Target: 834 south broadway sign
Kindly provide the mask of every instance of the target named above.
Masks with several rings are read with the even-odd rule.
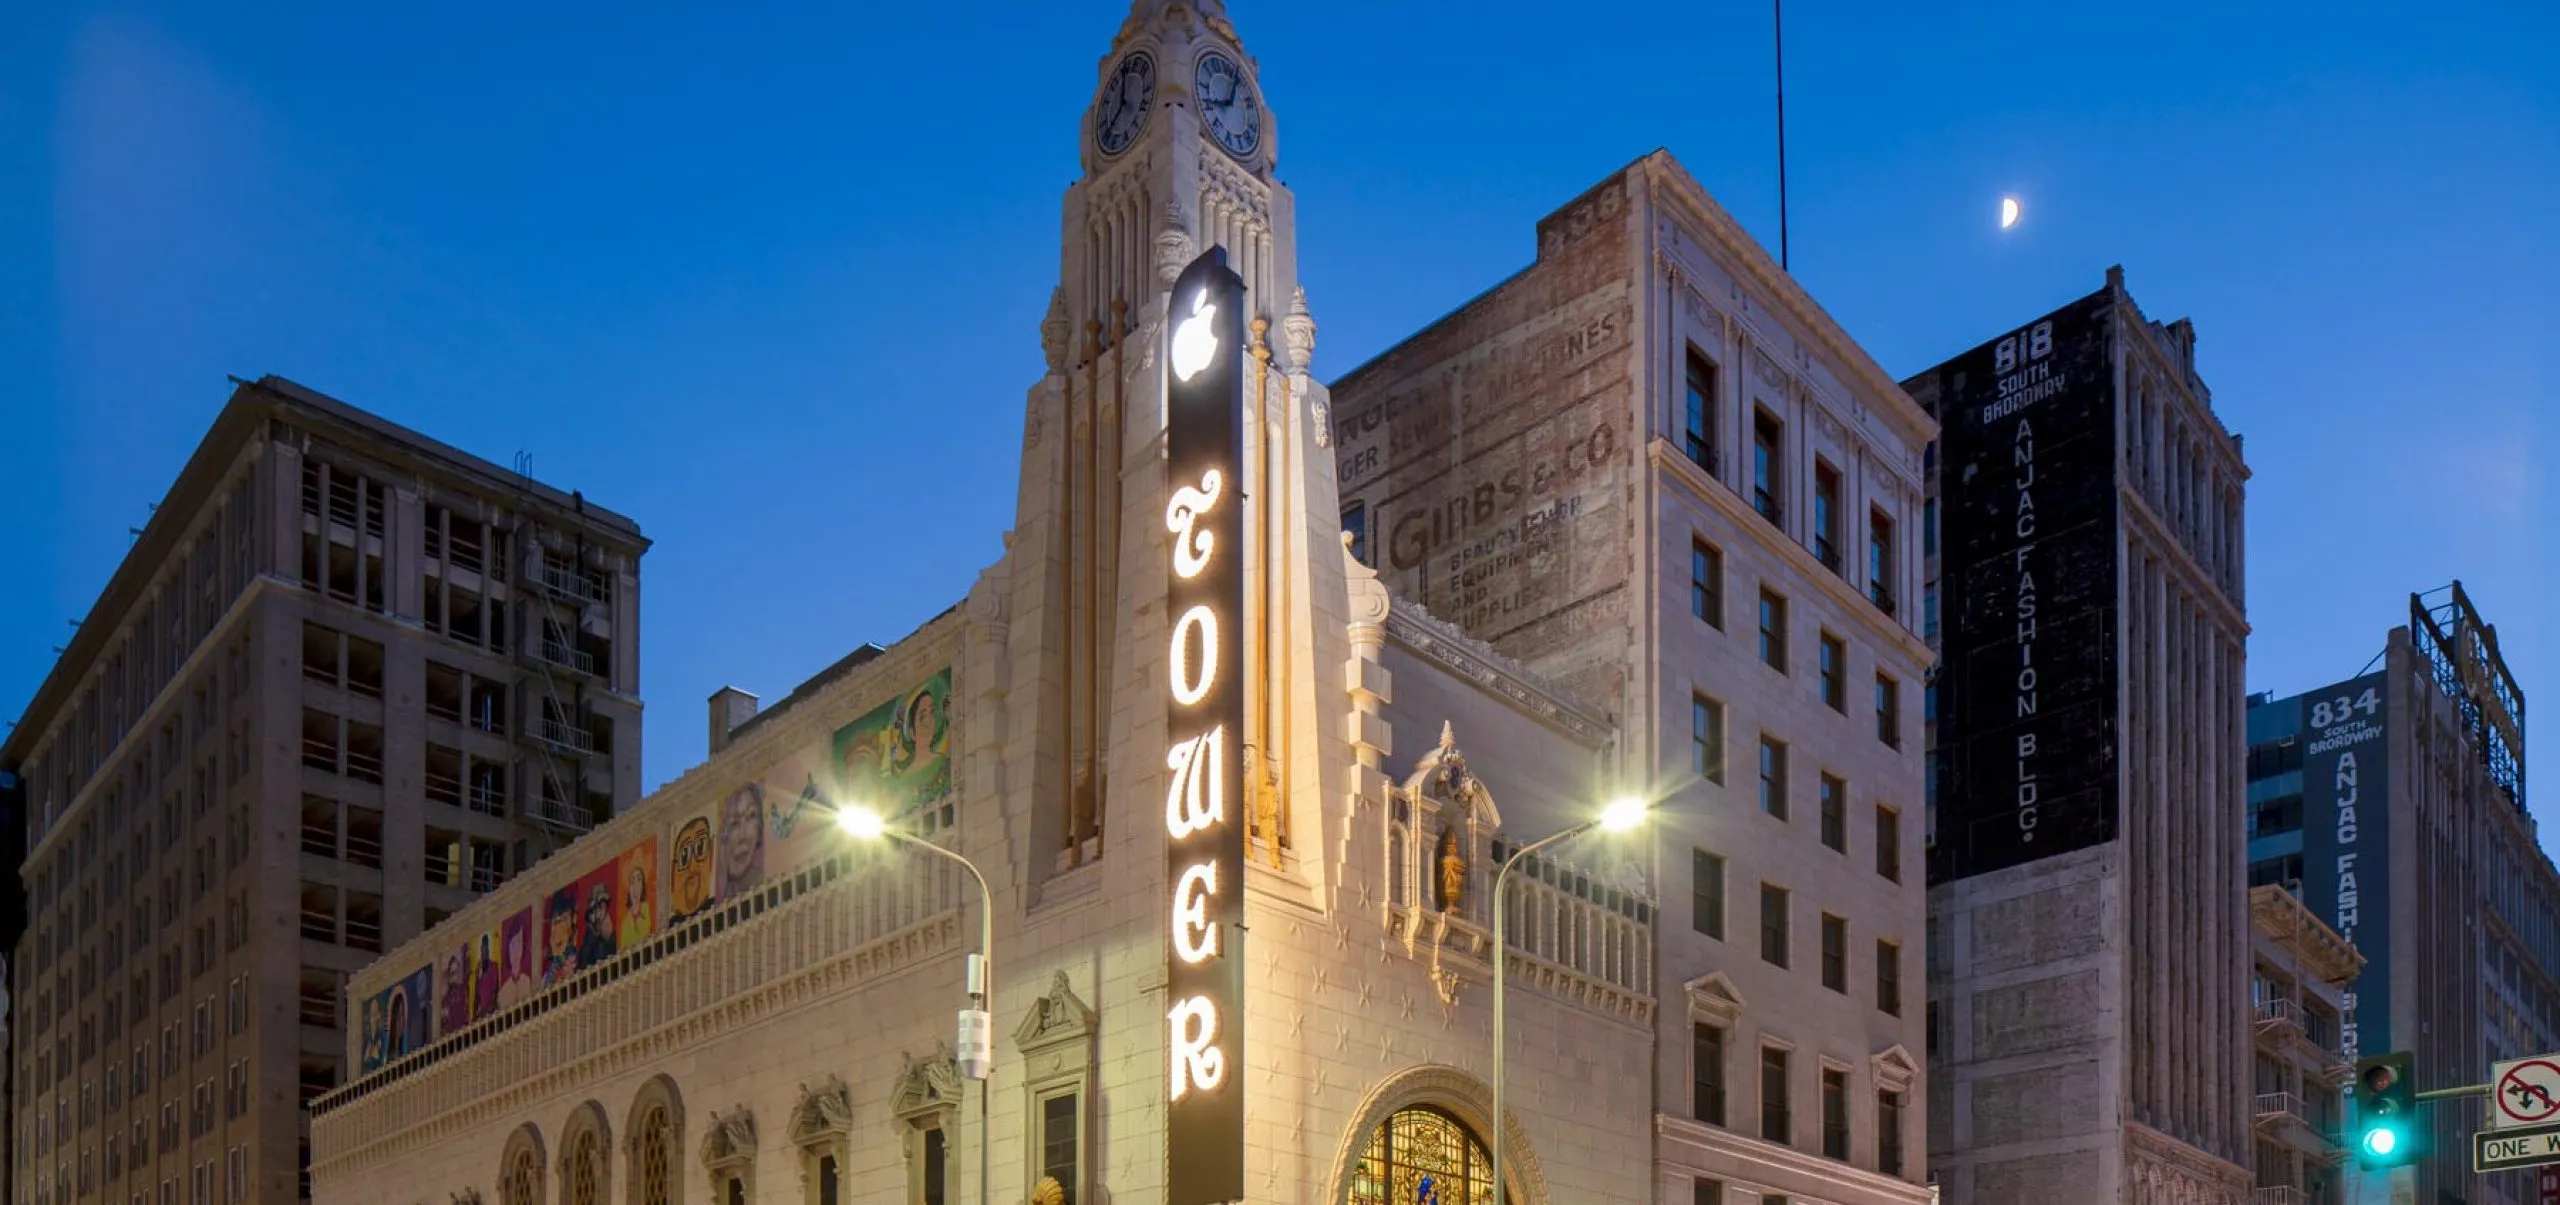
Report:
[[[1950,603],[1939,682],[1942,738],[1936,848],[1930,871],[1931,882],[1967,877],[2106,843],[2118,833],[2116,768],[2117,512],[2111,328],[2114,296],[2103,290],[1933,369],[1942,433],[1940,472],[1944,596]]]
[[[1167,882],[1171,892],[1167,954],[1168,1046],[1167,1205],[1221,1205],[1243,1199],[1242,952],[1232,947],[1241,934],[1245,830],[1240,817],[1246,662],[1243,649],[1242,321],[1245,296],[1242,282],[1215,247],[1188,266],[1173,286],[1167,351],[1169,644],[1167,662]]]

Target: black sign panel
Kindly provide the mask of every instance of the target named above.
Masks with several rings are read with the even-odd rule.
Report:
[[[1173,286],[1167,325],[1169,601],[1167,798],[1165,806],[1170,902],[1167,954],[1168,1054],[1167,1205],[1224,1205],[1244,1198],[1243,954],[1232,946],[1242,936],[1244,873],[1242,740],[1247,667],[1244,659],[1242,421],[1244,287],[1215,247],[1188,266]]]
[[[2297,700],[2301,709],[2303,848],[2302,896],[2305,904],[2335,927],[2367,960],[2353,990],[2346,994],[2339,1050],[2347,1058],[2394,1049],[2389,1015],[2391,972],[2387,919],[2389,915],[2387,676],[2378,672],[2303,694]],[[2362,923],[2368,912],[2376,923],[2369,930]]]
[[[2106,843],[2117,835],[2117,514],[2111,338],[2112,294],[2101,291],[1935,369],[1942,432],[1939,462],[1944,633],[1939,681],[1940,783],[1932,882],[1968,877]]]

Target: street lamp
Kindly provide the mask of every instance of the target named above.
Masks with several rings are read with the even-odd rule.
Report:
[[[1493,1205],[1504,1205],[1507,1194],[1504,1154],[1506,1122],[1505,1103],[1505,1038],[1507,962],[1506,909],[1503,889],[1509,873],[1527,856],[1595,829],[1616,832],[1629,831],[1644,821],[1650,806],[1644,798],[1626,797],[1612,802],[1597,816],[1515,850],[1503,860],[1494,877],[1491,899],[1494,912],[1493,935],[1492,1035],[1493,1045],[1492,1074],[1493,1116],[1491,1121],[1494,1194]]]
[[[959,864],[975,882],[981,897],[981,930],[978,951],[968,957],[966,979],[972,1007],[960,1012],[957,1060],[964,1075],[980,1082],[980,1168],[979,1203],[987,1205],[990,1191],[991,1147],[990,1111],[992,1050],[992,895],[984,874],[965,856],[914,834],[891,828],[878,812],[863,806],[841,806],[835,811],[839,828],[854,839],[869,842],[886,838]]]

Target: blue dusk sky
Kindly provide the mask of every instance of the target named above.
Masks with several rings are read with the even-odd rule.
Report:
[[[0,603],[0,713],[18,714],[239,376],[285,375],[504,465],[529,452],[537,476],[635,517],[656,543],[644,566],[645,776],[654,787],[701,759],[706,694],[732,683],[773,699],[863,640],[892,641],[964,595],[1011,520],[1024,392],[1042,371],[1036,327],[1056,277],[1059,199],[1078,169],[1079,122],[1124,6],[1000,0],[970,5],[162,4],[15,0],[0,19],[0,367],[6,367],[0,510],[14,572]],[[2529,696],[2560,701],[2560,637],[2553,633],[2560,443],[2560,5],[1988,2],[1795,4],[1786,28],[1792,243],[1796,276],[1890,373],[1909,375],[2099,286],[2114,263],[2152,317],[2195,320],[2202,371],[2249,457],[2249,687],[2290,693],[2357,673],[2406,614],[2406,595],[2461,578],[2494,623]],[[1330,380],[1530,261],[1536,220],[1633,158],[1665,146],[1767,246],[1778,242],[1769,5],[1688,0],[1548,4],[1237,0],[1231,7],[1277,119],[1281,177],[1297,192],[1302,273],[1320,329],[1317,373]],[[2539,724],[2531,761],[2560,767],[2559,711]],[[2004,192],[2026,201],[2019,229],[1994,228]]]

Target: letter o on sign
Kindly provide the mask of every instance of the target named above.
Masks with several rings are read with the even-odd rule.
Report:
[[[1199,604],[1188,609],[1176,623],[1170,644],[1171,666],[1171,691],[1176,702],[1187,707],[1199,704],[1214,683],[1219,651],[1217,617],[1207,604]],[[1198,645],[1196,660],[1193,648],[1195,638]]]

